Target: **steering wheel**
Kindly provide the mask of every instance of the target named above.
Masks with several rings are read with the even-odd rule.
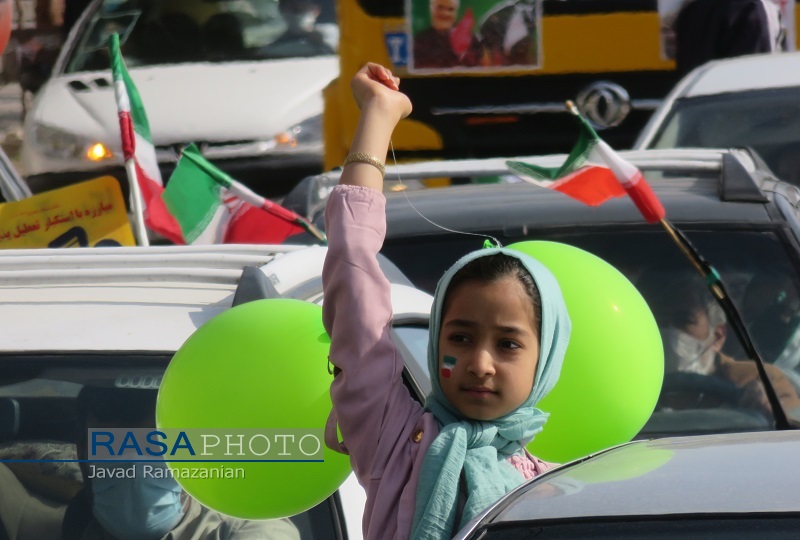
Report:
[[[755,431],[769,429],[774,425],[774,419],[768,412],[757,409],[743,407],[740,403],[744,390],[727,380],[714,376],[678,372],[665,374],[662,392],[655,410],[640,434],[649,437],[673,436],[702,433],[716,433],[736,431]]]
[[[665,375],[659,404],[676,409],[693,409],[717,407],[742,408],[739,403],[745,391],[728,380],[715,376],[683,372],[667,373]]]

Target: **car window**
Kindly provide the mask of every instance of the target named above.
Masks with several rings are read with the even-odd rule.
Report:
[[[279,4],[279,0],[221,0],[210,2],[191,0],[105,0],[91,16],[82,31],[66,65],[66,73],[108,69],[107,38],[114,33],[120,33],[122,54],[129,67],[198,62],[255,61],[273,59],[322,56],[334,54],[338,45],[338,28],[335,21],[334,0],[321,0],[301,4],[317,6],[311,18],[297,9],[281,9],[281,5],[293,6],[302,2],[287,0]]]
[[[775,90],[743,92],[678,100],[651,144],[651,148],[679,148],[684,147],[723,148],[749,146],[756,150],[778,177],[796,185],[800,185],[800,87]]]
[[[81,409],[78,405],[78,395],[87,388],[132,393],[156,391],[170,357],[165,355],[152,356],[114,353],[98,354],[0,355],[3,369],[0,375],[0,538],[4,538],[2,526],[13,527],[19,540],[61,537],[62,526],[68,534],[64,538],[78,538],[91,518],[91,507],[83,506],[85,479],[78,462],[78,438],[87,434],[81,427]],[[289,538],[334,540],[343,537],[338,498],[333,496],[312,509],[291,518]],[[203,531],[211,536],[213,527],[221,527],[216,533],[224,535],[226,525],[258,538],[279,526],[276,522],[238,520],[235,527],[222,516],[203,509]],[[145,413],[154,415],[154,409]]]
[[[773,365],[768,373],[775,386],[784,390],[781,396],[787,415],[800,422],[800,288],[798,269],[781,234],[774,231],[720,230],[692,230],[686,226],[685,232],[700,252],[719,271],[764,361]],[[567,243],[591,252],[611,263],[635,284],[656,313],[655,303],[666,298],[683,298],[693,286],[705,289],[705,285],[682,253],[662,231],[635,231],[612,227],[605,230],[595,227],[592,232],[562,232],[530,231],[527,236],[509,237],[501,231],[492,232],[506,245],[521,240],[547,240]],[[770,415],[749,405],[742,405],[740,390],[715,377],[672,377],[663,387],[660,408],[662,414],[653,417],[640,436],[772,429],[774,422]],[[454,260],[479,247],[482,240],[463,236],[386,239],[382,252],[399,267],[417,287],[432,293],[439,278]],[[755,364],[748,358],[732,327],[728,322],[722,354],[745,364],[735,364],[735,368],[745,371],[756,392],[759,386]],[[670,280],[680,284],[679,290],[663,290]],[[667,328],[670,323],[657,315],[656,320],[660,328]]]
[[[428,325],[409,325],[394,327],[392,337],[395,344],[403,355],[406,367],[406,383],[413,396],[417,397],[422,403],[431,390],[430,377],[427,366]]]

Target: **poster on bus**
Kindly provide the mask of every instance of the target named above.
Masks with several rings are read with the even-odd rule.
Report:
[[[406,7],[409,43],[408,70],[412,72],[434,72],[515,71],[540,68],[541,63],[541,0],[406,0]]]

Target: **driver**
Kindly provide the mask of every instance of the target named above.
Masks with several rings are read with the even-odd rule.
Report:
[[[661,297],[650,304],[654,314],[661,327],[665,356],[665,373],[683,372],[716,377],[731,383],[742,390],[738,405],[744,408],[761,410],[772,416],[771,408],[755,362],[751,360],[736,360],[721,352],[727,336],[726,314],[702,282],[688,280],[676,286],[662,286],[659,292]],[[778,367],[766,364],[766,371],[785,411],[800,410],[800,399],[794,387]]]
[[[290,44],[295,44],[295,53],[299,54],[301,50],[306,50],[316,55],[335,54],[334,47],[326,41],[326,37],[317,25],[317,20],[322,10],[316,0],[279,0],[279,9],[286,25],[286,31],[274,41],[271,46]]]

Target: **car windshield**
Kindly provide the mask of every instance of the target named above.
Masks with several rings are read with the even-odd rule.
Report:
[[[54,538],[81,538],[92,518],[92,509],[81,504],[87,480],[77,461],[79,437],[87,437],[86,424],[89,415],[94,415],[108,427],[113,420],[126,427],[147,417],[155,425],[155,400],[138,399],[148,393],[153,397],[171,356],[101,352],[95,353],[0,355],[3,368],[0,378],[0,538],[4,537],[4,526],[10,527],[11,537],[26,540]],[[278,537],[318,540],[339,538],[340,522],[337,509],[330,498],[310,510],[292,517],[291,524],[267,520],[242,522],[234,527],[246,538]],[[188,526],[203,537],[220,534],[228,524],[218,514],[206,511]],[[103,396],[115,405],[86,412],[86,400],[80,408],[78,397],[85,390]],[[186,516],[198,506],[186,506]]]
[[[105,0],[91,16],[82,31],[66,65],[66,73],[109,69],[107,39],[113,33],[120,34],[122,55],[129,67],[201,62],[255,61],[273,59],[334,55],[338,44],[338,27],[336,23],[334,0],[216,0],[208,1],[186,0]]]
[[[722,230],[693,230],[688,225],[684,231],[703,256],[715,266],[739,310],[760,354],[769,365],[769,377],[779,391],[784,410],[796,422],[800,422],[800,324],[800,285],[796,263],[789,255],[786,238],[778,231]],[[529,231],[526,236],[511,237],[499,231],[493,233],[505,244],[525,240],[546,240],[566,243],[586,250],[608,261],[629,278],[648,302],[662,331],[671,325],[667,319],[671,302],[686,297],[699,286],[705,292],[705,284],[667,234],[660,230],[640,231],[616,227],[595,227],[591,231],[567,232]],[[657,410],[641,433],[642,437],[664,435],[773,429],[775,424],[769,413],[742,402],[742,389],[719,377],[676,372],[667,374]],[[439,278],[454,260],[479,247],[482,240],[463,236],[424,237],[387,239],[382,252],[399,267],[417,287],[432,293]],[[732,326],[728,322],[722,354],[743,364],[733,364],[737,369],[749,363],[749,383],[758,378],[753,362],[748,360]],[[753,384],[764,390],[756,380]]]
[[[786,89],[742,92],[677,100],[651,145],[652,148],[672,148],[693,147],[708,148],[751,147],[757,151],[772,170],[779,178],[800,186],[800,88],[795,87]]]

